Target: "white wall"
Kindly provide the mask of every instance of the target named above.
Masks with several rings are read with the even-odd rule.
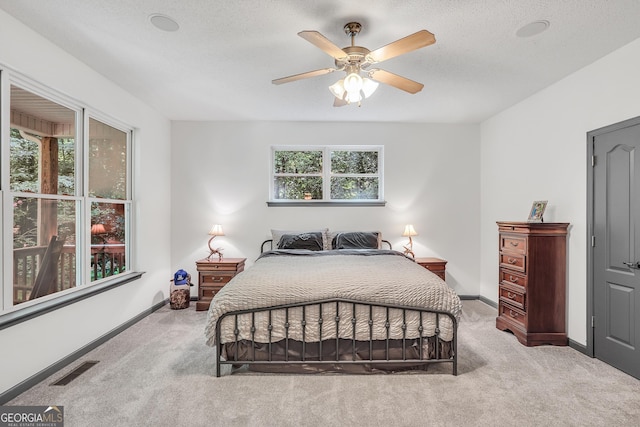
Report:
[[[172,258],[175,268],[184,268],[196,278],[195,261],[208,255],[207,233],[213,223],[223,224],[226,236],[216,238],[216,245],[223,246],[225,257],[247,257],[249,265],[258,257],[260,243],[270,236],[270,228],[303,229],[326,227],[335,230],[379,230],[399,251],[408,239],[400,237],[406,223],[412,223],[420,235],[413,239],[416,256],[437,256],[448,260],[447,269],[448,283],[461,295],[479,295],[479,127],[475,125],[440,125],[385,123],[268,122],[174,122],[172,126],[172,156],[174,163],[172,182]],[[384,145],[386,207],[267,207],[270,152],[271,145],[346,145],[351,144]]]
[[[481,124],[481,252],[481,294],[496,302],[498,293],[497,242],[497,220],[526,220],[532,200],[550,200],[544,218],[546,222],[568,222],[572,223],[568,243],[568,336],[579,344],[586,344],[587,334],[586,308],[587,246],[586,212],[587,174],[587,132],[611,124],[640,115],[640,43],[639,39],[560,81]]]
[[[170,228],[170,205],[169,201],[170,175],[170,122],[146,105],[26,27],[0,10],[0,63],[19,71],[41,83],[80,101],[137,129],[135,144],[135,214],[138,221],[135,236],[135,270],[146,272],[141,279],[17,325],[0,331],[0,393],[4,392],[129,320],[167,297],[171,275],[169,234],[165,231]]]

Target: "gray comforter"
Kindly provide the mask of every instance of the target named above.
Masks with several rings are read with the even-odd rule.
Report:
[[[398,252],[387,250],[346,250],[313,252],[300,250],[266,252],[251,267],[234,277],[214,298],[210,306],[205,332],[207,345],[215,346],[215,327],[219,317],[224,313],[232,311],[335,298],[353,299],[365,302],[391,304],[440,310],[450,312],[459,320],[461,308],[460,300],[454,291],[437,276]],[[322,338],[318,326],[319,310],[307,308],[305,314],[305,340],[308,342],[336,338],[335,304],[323,305]],[[302,309],[289,309],[289,338],[302,340]],[[357,325],[357,340],[369,340],[369,310],[359,307],[356,313]],[[341,337],[352,338],[351,304],[339,308],[343,320],[339,322],[339,333]],[[285,312],[281,311],[272,315],[272,342],[285,338],[284,322]],[[267,313],[256,313],[255,318],[256,326],[255,341],[268,342]],[[374,339],[386,339],[385,310],[374,309]],[[391,338],[402,338],[402,310],[391,309]],[[406,338],[418,338],[420,321],[418,314],[406,314]],[[222,320],[222,343],[235,341],[233,316]],[[251,315],[238,318],[239,340],[251,338]],[[446,316],[441,316],[439,326],[442,340],[449,341],[453,336],[452,321]],[[424,336],[434,336],[436,325],[434,315],[423,315]]]

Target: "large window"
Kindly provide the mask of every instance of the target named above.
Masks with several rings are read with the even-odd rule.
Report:
[[[270,194],[270,202],[303,202],[307,201],[338,202],[383,202],[383,182],[382,163],[383,151],[381,146],[336,146],[316,147],[280,146],[272,148],[272,160]]]
[[[128,271],[130,223],[130,160],[131,130],[104,117],[88,113],[86,107],[34,84],[20,79],[10,84],[9,93],[0,93],[3,98],[8,96],[10,109],[2,115],[3,122],[10,124],[2,133],[2,153],[9,156],[8,169],[3,169],[2,184],[3,212],[4,230],[13,229],[12,236],[3,235],[4,252],[13,256],[3,258],[3,278],[12,277],[12,282],[3,281],[2,311],[64,291],[70,292],[79,287],[98,281],[108,281],[111,277]]]

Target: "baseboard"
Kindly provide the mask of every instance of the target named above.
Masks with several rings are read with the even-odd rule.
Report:
[[[0,405],[3,405],[29,389],[76,360],[87,353],[103,344],[115,336],[132,326],[136,323],[162,307],[168,303],[168,299],[155,304],[151,307],[107,333],[65,357],[13,387],[9,389],[0,395]]]
[[[497,309],[498,308],[498,304],[495,302],[483,296],[479,296],[479,300],[492,307]]]
[[[570,339],[568,339],[569,348],[570,347],[581,353],[585,354],[587,356],[592,357],[592,356],[588,354],[588,351],[586,346],[576,342]]]

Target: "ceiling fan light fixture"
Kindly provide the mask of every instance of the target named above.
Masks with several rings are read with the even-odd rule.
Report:
[[[359,91],[357,92],[347,92],[346,97],[345,95],[345,100],[348,104],[355,103],[359,103],[362,99],[362,97]]]
[[[344,94],[345,96],[346,91],[344,87],[344,79],[340,79],[335,83],[333,85],[329,86],[329,89],[334,96],[339,99],[344,99]]]
[[[364,94],[365,98],[367,98],[373,94],[380,84],[368,78],[364,78],[363,81],[362,91]]]
[[[426,30],[421,30],[372,51],[364,47],[355,45],[354,39],[361,29],[361,24],[354,22],[348,22],[344,28],[345,32],[351,39],[351,45],[343,48],[339,47],[317,31],[302,31],[297,34],[323,51],[334,59],[335,68],[325,68],[271,80],[276,85],[327,74],[336,71],[346,71],[346,77],[331,85],[329,89],[335,98],[333,107],[339,107],[354,102],[359,102],[364,98],[371,96],[377,88],[379,82],[384,83],[411,94],[419,92],[425,86],[420,83],[380,69],[366,70],[370,66],[436,43],[434,35]],[[360,74],[364,73],[365,77]]]
[[[358,93],[362,89],[363,85],[363,80],[361,76],[355,72],[351,72],[353,73],[348,74],[344,81],[344,87],[347,92],[352,93],[350,92]]]

